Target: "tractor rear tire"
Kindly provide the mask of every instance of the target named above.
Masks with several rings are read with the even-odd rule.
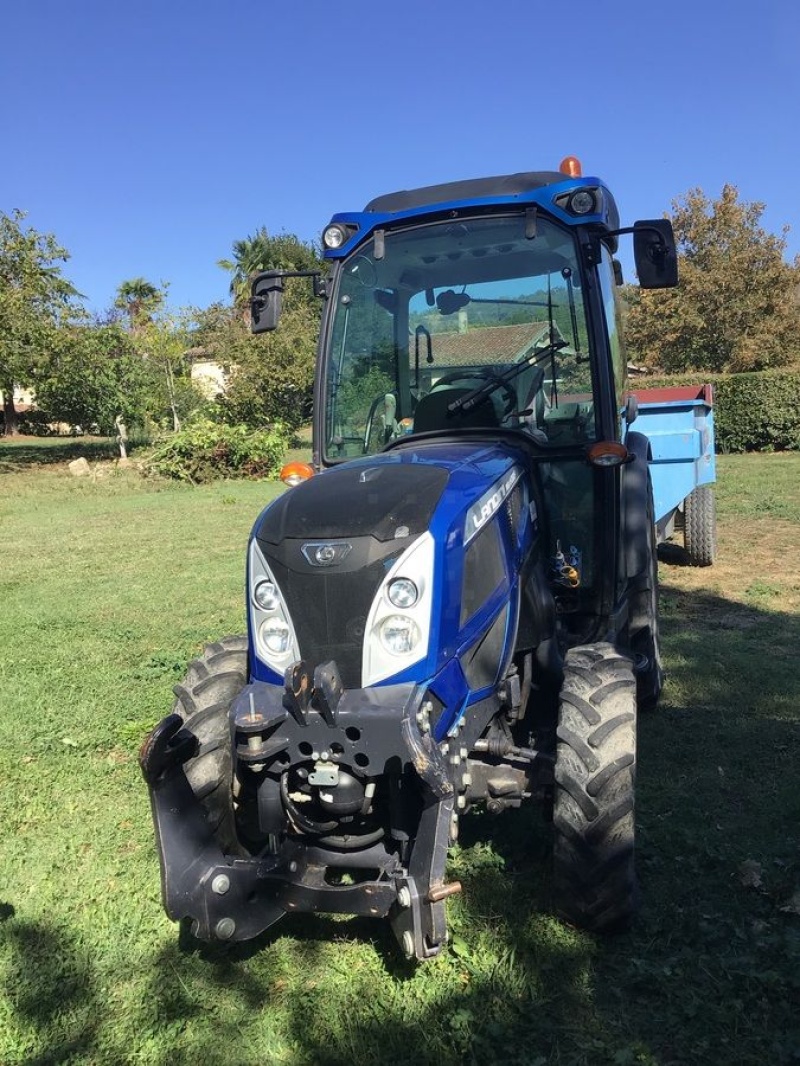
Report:
[[[638,888],[634,863],[636,739],[636,684],[631,660],[608,643],[572,648],[565,657],[565,675],[560,701],[555,771],[553,896],[555,913],[570,923],[593,933],[613,932],[629,927],[638,906]]]
[[[717,546],[715,500],[713,489],[709,486],[698,486],[687,497],[684,504],[684,546],[691,566],[702,567],[712,565],[715,561]]]
[[[243,636],[230,636],[206,646],[201,657],[190,662],[184,682],[174,687],[176,699],[171,711],[181,716],[187,729],[197,737],[199,744],[197,752],[183,765],[186,777],[200,802],[216,838],[224,851],[242,852],[235,829],[232,795],[232,762],[229,711],[235,697],[247,683],[247,638]]]

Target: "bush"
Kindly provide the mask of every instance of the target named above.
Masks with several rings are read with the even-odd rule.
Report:
[[[629,387],[633,393],[638,387],[645,388],[710,383],[714,386],[714,409],[717,451],[724,452],[791,450],[800,449],[800,371],[767,371],[730,375],[698,374],[630,380]]]
[[[195,483],[206,482],[221,478],[247,478],[258,479],[275,478],[279,473],[288,444],[287,431],[280,425],[268,430],[253,430],[246,427],[217,424],[207,420],[198,420],[159,444],[148,461],[146,470],[157,475]]]

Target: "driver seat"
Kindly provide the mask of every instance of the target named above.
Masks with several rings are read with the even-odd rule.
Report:
[[[454,386],[444,386],[433,390],[419,399],[414,415],[413,432],[417,433],[451,429],[455,431],[474,428],[500,428],[500,417],[491,396],[484,400],[481,404],[467,412],[461,410],[451,414],[448,410],[448,405],[472,392],[473,388]]]

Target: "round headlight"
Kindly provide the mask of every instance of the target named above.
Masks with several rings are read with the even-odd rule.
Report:
[[[419,594],[417,586],[411,579],[399,578],[391,582],[387,591],[388,598],[393,605],[398,608],[410,608],[417,602]]]
[[[383,621],[380,628],[380,640],[386,650],[395,655],[403,655],[412,652],[420,640],[420,632],[415,622],[411,619],[400,616],[391,616]]]
[[[267,611],[271,611],[275,610],[279,603],[279,596],[275,585],[269,581],[260,581],[253,590],[253,599],[256,605],[263,610]]]
[[[323,237],[323,243],[326,248],[331,249],[338,249],[344,244],[347,236],[346,232],[343,227],[336,225],[331,225],[324,230]]]
[[[572,212],[579,215],[595,212],[597,207],[596,203],[596,199],[593,193],[587,190],[579,190],[570,197],[569,202],[569,207]]]
[[[264,644],[269,651],[276,655],[284,654],[288,651],[290,643],[290,630],[288,625],[278,617],[264,621],[260,629],[260,635]]]

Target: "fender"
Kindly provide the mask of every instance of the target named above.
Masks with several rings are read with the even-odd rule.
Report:
[[[625,579],[629,586],[632,580],[648,572],[649,560],[647,531],[648,509],[649,462],[652,456],[650,442],[643,433],[629,432],[625,442],[629,452],[634,456],[633,461],[623,467],[621,488],[622,566]]]

